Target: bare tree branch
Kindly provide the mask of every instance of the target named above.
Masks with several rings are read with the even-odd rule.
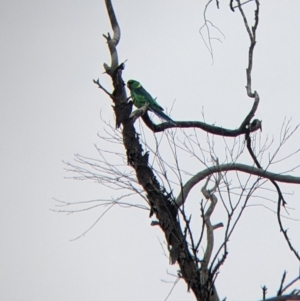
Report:
[[[283,292],[283,286],[285,279],[286,275],[286,271],[284,271],[281,281],[279,289],[277,293],[277,296],[281,296]]]
[[[246,134],[246,133],[251,132],[257,131],[260,127],[256,126],[250,127],[246,127],[255,114],[258,107],[259,101],[259,96],[255,91],[254,96],[255,100],[252,107],[250,111],[246,117],[243,121],[238,129],[231,130],[226,128],[208,124],[200,121],[176,121],[176,125],[169,123],[165,122],[157,125],[152,122],[148,115],[149,114],[144,114],[142,118],[146,125],[154,132],[160,132],[170,128],[176,128],[174,127],[185,128],[198,128],[212,134],[221,136],[226,137],[235,137]]]
[[[113,37],[112,39],[109,33],[107,35],[103,35],[107,41],[111,56],[111,64],[109,67],[108,65],[104,63],[104,67],[106,71],[109,75],[112,75],[114,71],[115,71],[119,64],[118,61],[118,54],[116,48],[120,40],[121,35],[121,31],[115,15],[111,0],[105,0],[107,11],[110,19],[112,30],[113,28]]]
[[[248,59],[248,66],[246,70],[247,78],[247,84],[246,89],[247,87],[247,93],[249,97],[254,98],[256,94],[252,92],[251,81],[251,76],[253,64],[253,56],[254,48],[256,44],[256,31],[258,26],[259,18],[259,4],[260,6],[259,0],[255,0],[256,5],[255,16],[255,21],[254,26],[250,29],[249,25],[241,4],[240,0],[235,0],[237,1],[239,10],[243,18],[244,22],[244,24],[248,33],[251,43],[249,48]]]
[[[207,19],[207,10],[212,1],[213,0],[210,0],[206,3],[205,8],[203,14],[204,24],[200,27],[199,32],[202,39],[211,56],[212,60],[212,62],[214,61],[213,50],[212,43],[211,45],[212,40],[215,40],[221,42],[221,39],[212,37],[211,34],[210,26],[214,29],[216,29],[224,38],[224,35],[220,30],[219,28],[215,26],[212,22]],[[207,43],[202,33],[202,31],[205,27],[207,35],[208,42]],[[217,6],[219,9],[219,3],[217,0]]]
[[[290,294],[288,295],[284,295],[271,298],[265,299],[265,301],[289,301],[300,300],[300,295],[298,294]]]
[[[214,173],[228,171],[239,171],[250,174],[276,181],[281,182],[287,183],[300,184],[300,177],[296,177],[288,175],[283,175],[271,172],[257,168],[253,166],[248,166],[243,164],[237,163],[232,163],[230,164],[222,164],[217,166],[213,166],[200,172],[195,175],[188,181],[186,183],[183,187],[183,191],[178,196],[175,202],[180,207],[185,201],[191,189],[198,183],[210,175]]]

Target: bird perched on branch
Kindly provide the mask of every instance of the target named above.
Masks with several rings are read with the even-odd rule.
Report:
[[[132,80],[127,81],[127,86],[130,90],[132,99],[134,104],[138,109],[147,103],[149,103],[149,110],[150,110],[154,113],[160,118],[174,125],[176,125],[176,123],[168,116],[163,112],[163,109],[156,101],[142,86],[138,81]]]

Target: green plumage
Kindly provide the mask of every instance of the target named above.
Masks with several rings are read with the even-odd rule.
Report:
[[[133,80],[129,80],[127,83],[128,88],[130,89],[131,95],[134,105],[138,108],[142,107],[143,106],[147,103],[149,103],[149,109],[159,117],[164,120],[175,125],[177,124],[168,116],[164,113],[163,114],[163,109],[156,101],[141,85],[138,81]]]

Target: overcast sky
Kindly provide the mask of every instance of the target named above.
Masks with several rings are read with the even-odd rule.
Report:
[[[118,193],[91,181],[78,181],[64,179],[69,176],[62,161],[74,162],[75,153],[99,159],[95,146],[107,147],[96,133],[104,134],[104,124],[100,117],[114,125],[114,118],[110,99],[91,82],[99,77],[102,84],[111,91],[110,79],[103,72],[102,62],[110,62],[109,52],[102,33],[112,32],[103,1],[89,0],[84,1],[68,0],[36,1],[2,0],[0,4],[0,27],[1,43],[0,76],[1,94],[0,189],[1,208],[0,299],[6,301],[123,300],[140,301],[165,300],[172,287],[173,277],[167,273],[177,274],[177,266],[169,266],[160,245],[164,240],[161,230],[151,226],[147,210],[113,208],[83,238],[70,242],[93,224],[103,211],[100,207],[92,211],[69,215],[54,213],[56,199],[72,202],[104,198],[117,197]],[[118,49],[120,61],[128,60],[123,74],[124,80],[137,79],[155,96],[163,107],[172,108],[172,119],[177,120],[203,120],[200,112],[204,111],[206,122],[233,129],[239,126],[252,106],[252,100],[245,94],[248,38],[239,13],[231,13],[226,1],[220,2],[221,9],[217,10],[213,2],[206,15],[225,35],[213,30],[213,35],[222,41],[212,40],[214,55],[213,61],[199,33],[203,20],[204,1],[162,0],[112,1],[123,33]],[[275,138],[270,153],[277,147],[284,118],[291,119],[291,129],[300,123],[300,82],[299,78],[300,60],[300,2],[296,0],[284,1],[262,1],[253,74],[253,89],[258,91],[261,101],[255,117],[263,120],[262,140]],[[256,300],[262,297],[260,286],[267,285],[269,296],[276,294],[283,270],[288,270],[288,281],[297,276],[299,264],[288,248],[278,227],[275,214],[262,207],[252,207],[247,211],[229,245],[229,256],[216,282],[219,296],[228,300]],[[281,185],[289,205],[291,217],[300,220],[300,188],[295,185]],[[195,299],[181,279],[168,299],[174,301]],[[284,220],[295,247],[300,250],[300,222]],[[300,156],[296,155],[283,163],[270,167],[270,171],[283,172],[300,163]],[[300,147],[298,130],[277,158],[282,158]],[[191,200],[198,211],[200,195]],[[215,215],[215,222],[222,222],[225,216]],[[190,172],[201,171],[196,165]],[[300,176],[297,170],[290,175]],[[278,200],[274,193],[269,197]],[[203,142],[207,136],[202,133]]]

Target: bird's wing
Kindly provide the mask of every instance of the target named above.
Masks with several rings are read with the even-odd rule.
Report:
[[[143,106],[146,102],[149,102],[146,97],[143,93],[140,93],[139,89],[134,89],[133,91],[132,89],[132,94],[134,105],[139,108]]]
[[[131,89],[132,96],[133,100],[135,106],[139,108],[146,104],[144,103],[149,103],[149,110],[156,114],[158,117],[176,126],[176,122],[175,122],[168,116],[164,113],[163,114],[163,109],[156,101],[143,87],[140,87],[136,89]]]
[[[150,106],[154,107],[159,110],[163,111],[163,109],[149,93],[142,87],[141,87],[137,89],[136,88],[135,93],[136,93],[141,96],[145,99],[145,101],[149,102]]]

